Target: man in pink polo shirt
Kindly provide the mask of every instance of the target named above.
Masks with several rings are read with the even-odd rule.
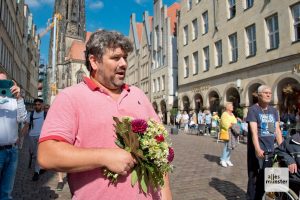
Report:
[[[133,50],[132,43],[120,33],[111,31],[99,30],[92,34],[86,45],[86,63],[87,67],[90,72],[90,78],[85,77],[84,81],[78,84],[61,91],[57,96],[48,113],[42,131],[39,142],[38,159],[41,166],[46,169],[51,169],[68,173],[68,180],[73,199],[105,200],[134,199],[172,199],[168,176],[165,177],[165,186],[158,191],[154,191],[150,188],[149,192],[145,195],[140,189],[137,183],[133,188],[131,185],[130,173],[136,162],[132,155],[126,151],[117,147],[114,142],[115,138],[113,116],[119,117],[126,116],[145,119],[153,118],[159,120],[150,102],[141,90],[135,87],[124,84],[125,74],[127,67],[127,54]],[[109,184],[109,180],[105,179],[103,172],[104,167],[121,175],[116,185]]]

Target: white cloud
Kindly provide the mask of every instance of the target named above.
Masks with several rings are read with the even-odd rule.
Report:
[[[36,0],[25,0],[25,2],[29,7],[30,8],[36,8],[46,4],[49,5],[53,5],[54,7],[54,0],[42,0],[44,1]]]
[[[29,7],[30,8],[35,7],[39,7],[41,4],[41,2],[37,0],[25,0],[25,2]]]
[[[104,3],[101,1],[95,1],[91,3],[89,3],[89,8],[92,9],[102,9],[104,7]]]
[[[140,5],[141,5],[145,3],[146,3],[147,0],[135,0],[135,3],[139,4]]]

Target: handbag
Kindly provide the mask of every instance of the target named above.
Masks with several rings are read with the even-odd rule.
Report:
[[[223,129],[221,129],[219,139],[222,140],[228,141],[229,139],[229,135],[228,131],[227,131]]]

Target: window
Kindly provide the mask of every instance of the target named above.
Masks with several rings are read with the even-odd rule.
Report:
[[[184,30],[183,35],[184,38],[183,39],[183,45],[187,45],[188,43],[188,25],[185,26],[183,32]]]
[[[229,10],[229,19],[233,18],[234,16],[235,18],[236,12],[236,1],[234,0],[228,0]]]
[[[153,85],[152,92],[156,92],[156,81],[157,80],[153,79]]]
[[[207,11],[202,14],[203,26],[203,34],[206,34],[208,31],[208,12]]]
[[[160,91],[161,82],[160,81],[160,77],[158,77],[157,82],[157,91]]]
[[[300,3],[299,3],[295,5],[290,9],[292,10],[292,14],[294,22],[293,26],[294,28],[294,41],[299,41],[300,39]]]
[[[204,48],[203,49],[204,64],[204,71],[208,71],[209,69],[210,64],[209,55],[209,46],[208,46]]]
[[[274,15],[266,19],[266,22],[268,31],[269,45],[269,49],[274,49],[279,47],[279,33],[278,22],[278,18],[277,14]]]
[[[189,59],[187,55],[185,58],[184,56],[184,78],[187,78],[189,75]]]
[[[163,92],[165,89],[165,75],[163,75],[162,78],[162,83],[161,88]]]
[[[155,27],[155,33],[156,43],[156,47],[157,49],[160,45],[159,46],[160,42],[159,39],[160,41],[159,31],[159,27],[157,27],[159,26]]]
[[[247,26],[246,30],[248,46],[247,47],[247,56],[252,56],[256,54],[256,29],[255,25],[252,25],[248,27]]]
[[[254,2],[254,0],[244,0],[246,1],[245,4],[246,4],[245,7],[247,9],[252,7]]]
[[[229,36],[230,48],[231,48],[230,53],[230,62],[236,62],[238,58],[238,52],[237,37],[237,33],[235,33]]]
[[[197,39],[198,35],[198,26],[197,19],[194,19],[192,22],[192,40],[193,40]]]
[[[187,9],[190,10],[192,9],[192,0],[187,0]]]
[[[215,59],[215,63],[216,61],[215,65],[217,66],[221,66],[222,64],[222,41],[220,40],[216,42],[215,45],[215,56],[216,54]]]
[[[198,58],[198,52],[194,52],[193,55],[193,75],[198,74],[199,65]]]

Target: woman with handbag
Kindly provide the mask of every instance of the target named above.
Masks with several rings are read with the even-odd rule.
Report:
[[[223,152],[221,156],[221,160],[220,162],[221,166],[225,167],[229,166],[233,166],[232,162],[230,160],[231,150],[229,147],[230,133],[232,125],[237,123],[237,120],[233,113],[233,106],[232,102],[229,102],[225,103],[225,110],[222,114],[221,116],[221,120],[220,127],[221,127],[220,134],[220,139],[223,140],[224,140],[224,145]]]

